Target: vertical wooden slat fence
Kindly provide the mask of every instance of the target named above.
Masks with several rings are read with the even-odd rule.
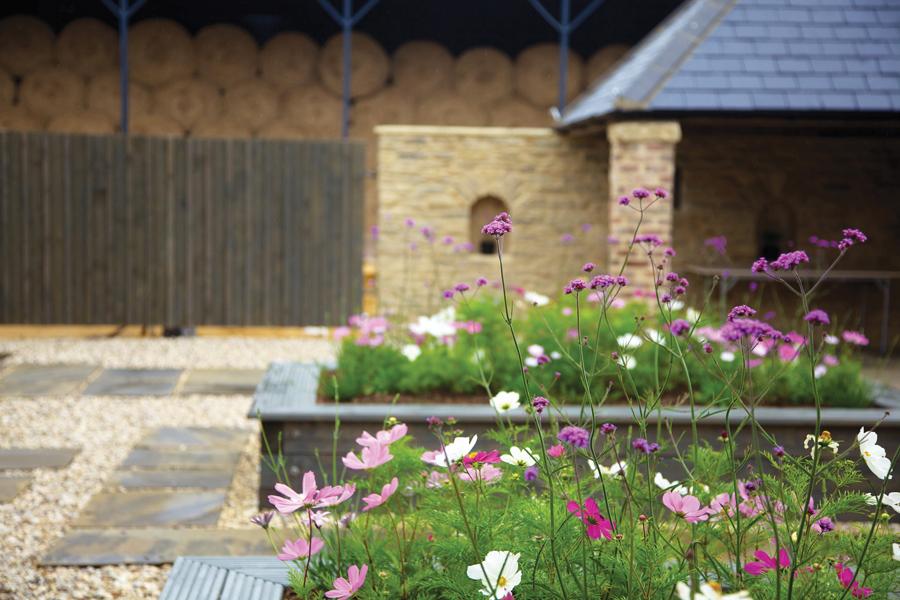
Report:
[[[295,325],[340,323],[361,306],[362,276],[364,146],[357,143],[261,140],[217,140],[0,132],[0,323],[220,325]]]

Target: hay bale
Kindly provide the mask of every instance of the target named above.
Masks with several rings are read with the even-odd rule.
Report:
[[[187,30],[174,21],[166,19],[146,19],[132,26],[129,33],[129,59],[132,77],[137,81],[152,86],[158,86],[177,79],[182,79],[193,74],[195,61],[193,42]]]
[[[258,133],[258,137],[265,139],[275,139],[292,140],[307,139],[324,136],[317,136],[310,133],[305,129],[293,123],[282,117],[280,117],[263,126]]]
[[[586,85],[591,85],[599,79],[620,59],[629,51],[629,47],[625,45],[617,44],[602,47],[592,55],[586,66]]]
[[[12,76],[2,68],[0,68],[0,107],[5,106],[11,106],[15,99],[16,86]]]
[[[494,48],[484,47],[469,49],[459,57],[454,66],[454,89],[461,95],[486,104],[512,94],[513,89],[513,64],[506,54]]]
[[[112,118],[104,112],[83,110],[75,112],[61,114],[51,118],[47,126],[47,130],[53,132],[85,134],[108,134],[115,133],[116,126]]]
[[[172,136],[183,136],[185,132],[184,128],[175,120],[164,115],[151,113],[147,114],[136,114],[129,117],[129,129],[130,133],[141,135]]]
[[[4,130],[21,131],[38,131],[43,129],[43,122],[41,118],[31,113],[23,107],[18,106],[0,106],[0,131]]]
[[[62,29],[56,41],[56,54],[61,65],[84,76],[90,76],[104,71],[115,66],[117,62],[118,52],[118,35],[114,29],[101,21],[91,18],[81,18],[71,22]]]
[[[440,45],[430,41],[419,40],[406,43],[401,46],[394,52],[392,68],[394,85],[415,98],[423,98],[439,90],[445,90],[451,88],[454,61],[453,57],[447,49]]]
[[[222,99],[218,88],[209,82],[195,78],[186,78],[171,82],[153,92],[152,99],[152,112],[171,118],[184,129],[189,129],[202,119],[217,117],[222,111]]]
[[[197,33],[194,43],[196,64],[198,72],[204,78],[221,87],[228,87],[256,76],[259,62],[258,47],[252,36],[241,28],[228,24],[215,24],[203,28]]]
[[[318,86],[302,86],[286,91],[282,96],[280,106],[281,118],[277,124],[288,129],[295,129],[306,136],[322,138],[339,137],[341,133],[342,101]]]
[[[85,81],[80,75],[59,67],[42,67],[28,74],[23,80],[20,88],[19,103],[26,107],[29,111],[41,117],[48,118],[64,113],[83,109],[85,104]]]
[[[373,130],[375,126],[385,124],[411,124],[416,122],[416,110],[415,103],[405,90],[394,87],[388,87],[372,97],[360,101],[354,104],[351,113],[351,132],[353,136],[365,138],[373,136]]]
[[[0,20],[0,65],[14,75],[21,77],[40,67],[53,63],[55,56],[54,35],[49,26],[34,17],[23,15],[14,15]]]
[[[532,46],[522,51],[517,57],[515,67],[515,85],[517,93],[527,101],[540,108],[544,108],[556,105],[558,100],[559,76],[559,58],[560,46],[546,43]],[[571,101],[583,88],[584,68],[582,59],[576,52],[569,50],[568,57],[567,99]]]
[[[264,45],[260,53],[260,66],[262,78],[277,89],[281,91],[313,81],[316,77],[316,70],[319,57],[319,49],[316,43],[306,35],[294,32],[284,32],[273,37]]]
[[[517,97],[507,97],[491,104],[488,108],[489,122],[491,126],[502,127],[550,127],[552,122],[548,112],[537,108],[531,104]]]
[[[366,33],[354,32],[351,39],[352,48],[351,67],[351,97],[356,98],[371,95],[384,87],[390,72],[390,63],[387,55],[379,43]],[[337,34],[329,39],[323,48],[319,58],[318,71],[323,86],[330,92],[338,96],[342,95],[343,49],[343,34]]]
[[[278,114],[279,106],[279,94],[275,88],[262,80],[257,78],[240,83],[226,90],[224,98],[224,112],[241,123],[250,130],[255,130],[273,119]]]
[[[120,116],[120,74],[118,69],[109,69],[89,79],[87,84],[86,105],[89,110],[103,112],[118,120]],[[132,115],[136,114],[149,113],[151,108],[151,96],[146,87],[133,81],[129,81],[129,113]]]
[[[204,138],[230,138],[228,139],[248,138],[252,137],[252,130],[239,118],[227,113],[218,118],[201,120],[191,129],[190,134],[193,137]]]
[[[450,92],[435,95],[421,102],[418,106],[416,112],[416,120],[418,124],[456,126],[485,126],[488,121],[487,114],[482,105],[473,101],[469,97]]]

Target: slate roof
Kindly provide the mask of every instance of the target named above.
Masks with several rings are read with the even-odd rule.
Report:
[[[900,113],[900,0],[688,0],[621,60],[619,64],[568,107],[558,125],[564,128],[613,115],[640,112],[839,112]]]

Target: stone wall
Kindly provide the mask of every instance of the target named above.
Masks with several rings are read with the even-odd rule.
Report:
[[[478,275],[494,281],[499,278],[497,257],[459,247],[466,243],[477,243],[470,234],[470,209],[477,200],[490,195],[506,203],[514,223],[514,232],[504,239],[504,260],[508,283],[547,294],[558,292],[566,279],[576,275],[585,259],[605,265],[607,248],[608,144],[602,136],[564,137],[546,129],[383,126],[377,129],[379,136],[378,175],[380,232],[377,247],[377,264],[380,310],[387,313],[399,310],[415,312],[436,310],[441,304],[441,291],[462,280],[471,284]],[[424,225],[435,229],[432,243],[426,240],[420,231]],[[403,225],[406,217],[416,221],[414,229]],[[444,244],[446,235],[454,240]]]

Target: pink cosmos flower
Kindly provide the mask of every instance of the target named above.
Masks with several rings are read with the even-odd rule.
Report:
[[[392,427],[389,431],[379,431],[373,436],[364,430],[362,434],[356,441],[360,446],[367,447],[377,445],[388,446],[392,443],[401,439],[407,434],[408,428],[406,424],[401,423]]]
[[[863,334],[859,332],[850,330],[847,330],[842,333],[842,337],[845,342],[855,345],[861,346],[865,346],[869,345],[869,339]]]
[[[464,471],[459,474],[460,480],[470,482],[481,481],[485,483],[490,483],[495,481],[501,477],[502,471],[491,464],[483,464],[480,468],[466,467]]]
[[[470,453],[463,458],[463,464],[467,467],[476,464],[494,464],[500,462],[500,453],[496,450],[492,450],[490,451],[479,451]]]
[[[709,506],[706,510],[713,520],[717,520],[724,516],[733,517],[735,513],[736,505],[734,494],[723,493],[718,495],[711,501]]]
[[[362,501],[367,505],[361,510],[365,512],[377,507],[385,503],[397,490],[399,482],[397,477],[394,477],[391,482],[383,486],[380,494],[374,493],[371,494],[362,498]]]
[[[324,542],[322,539],[313,537],[310,542],[306,539],[301,537],[294,541],[289,540],[285,540],[282,550],[277,556],[278,559],[284,561],[291,561],[309,557],[319,552],[324,546]]]
[[[438,466],[444,466],[444,463],[440,461],[439,456],[442,456],[443,453],[439,450],[434,450],[432,451],[425,451],[421,456],[421,460],[426,463]]]
[[[567,510],[583,521],[586,531],[589,538],[598,540],[601,536],[608,540],[612,539],[613,524],[601,515],[596,501],[592,498],[585,499],[583,509],[576,501],[569,501],[567,504]]]
[[[354,470],[366,470],[373,469],[390,461],[394,457],[390,453],[388,447],[378,443],[373,445],[364,447],[361,452],[361,461],[354,452],[349,452],[342,460],[343,464],[348,468]]]
[[[547,449],[547,453],[550,457],[555,458],[559,458],[565,454],[565,447],[561,444],[557,444]]]
[[[747,562],[744,566],[744,570],[751,575],[760,575],[772,570],[776,570],[779,568],[789,568],[791,564],[790,558],[786,549],[780,549],[778,552],[778,557],[772,556],[761,550],[757,550],[754,554],[758,561]]]
[[[289,514],[299,509],[317,509],[338,504],[348,499],[355,491],[355,484],[349,484],[342,486],[326,486],[320,489],[317,486],[314,472],[309,471],[304,474],[302,485],[302,491],[298,493],[288,486],[281,483],[274,484],[275,490],[284,496],[269,495],[267,500],[282,514]]]
[[[328,591],[324,594],[326,598],[344,600],[351,598],[364,584],[369,566],[364,564],[361,568],[355,565],[350,565],[348,571],[348,578],[338,577],[333,582],[334,589]]]
[[[427,475],[425,484],[427,488],[440,488],[444,486],[449,480],[447,474],[435,471],[431,471]]]
[[[841,585],[846,589],[850,589],[853,597],[858,598],[862,598],[869,597],[873,592],[872,588],[868,588],[860,586],[859,582],[854,580],[854,574],[852,570],[841,563],[836,563],[835,568],[838,579]]]
[[[702,508],[699,499],[691,495],[684,496],[674,491],[664,493],[662,499],[663,504],[678,516],[691,523],[708,520],[709,516],[708,511],[704,508]]]

